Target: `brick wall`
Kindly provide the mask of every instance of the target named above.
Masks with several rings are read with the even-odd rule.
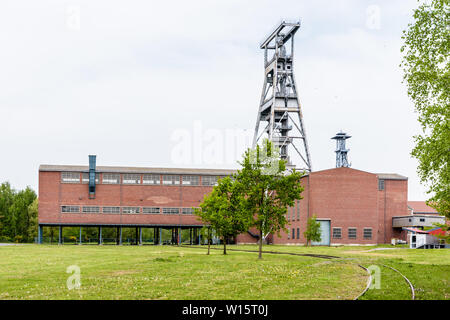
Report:
[[[302,178],[303,191],[301,200],[288,210],[288,232],[281,231],[280,238],[277,234],[271,235],[270,242],[276,244],[304,244],[306,240],[303,235],[308,217],[314,214],[320,219],[327,219],[331,221],[330,235],[332,244],[364,244],[387,243],[394,237],[404,239],[406,234],[392,228],[392,216],[407,215],[407,180],[385,180],[385,190],[378,190],[378,175],[349,168],[336,168],[314,172]],[[151,185],[97,184],[95,199],[89,199],[88,184],[76,183],[61,183],[61,173],[54,171],[39,171],[39,224],[116,224],[201,226],[201,223],[195,215],[140,214],[68,213],[61,213],[61,205],[93,206],[164,207],[186,208],[198,207],[205,195],[213,189],[209,186]],[[258,239],[245,232],[237,237],[237,243],[256,243]],[[348,227],[357,228],[357,239],[348,239]],[[336,226],[342,230],[342,239],[332,238],[332,231]],[[372,239],[363,239],[363,228],[372,228]],[[292,229],[296,231],[292,238]],[[300,231],[297,238],[297,227]],[[252,229],[255,234],[258,230]]]

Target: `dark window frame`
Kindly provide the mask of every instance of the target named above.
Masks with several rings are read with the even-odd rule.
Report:
[[[342,239],[342,228],[340,227],[333,227],[332,230],[332,238],[335,239]],[[339,235],[336,234],[335,231],[339,230]]]
[[[368,240],[372,240],[373,235],[373,231],[372,228],[364,228],[363,231],[363,239]],[[368,231],[370,231],[370,236],[367,236],[366,233]]]

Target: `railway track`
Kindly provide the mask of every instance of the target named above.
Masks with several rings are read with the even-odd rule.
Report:
[[[399,271],[396,269],[390,266],[383,264],[379,264],[379,265],[392,270],[397,273],[405,280],[409,287],[411,292],[411,300],[415,300],[415,291],[414,287],[409,279]],[[355,300],[357,300],[363,296],[369,289],[372,282],[372,276],[369,270],[366,268],[360,265],[361,268],[365,269],[368,273],[370,278],[369,278],[367,287],[366,288]]]

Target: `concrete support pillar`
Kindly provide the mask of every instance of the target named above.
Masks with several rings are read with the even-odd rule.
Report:
[[[82,242],[82,227],[80,227],[79,230],[79,243],[81,246]]]
[[[59,234],[58,243],[60,246],[63,242],[63,227],[61,226],[59,226]]]
[[[161,245],[162,245],[162,230],[163,229],[159,228],[158,227],[159,231],[158,244]]]
[[[143,243],[142,238],[142,227],[139,227],[139,245],[141,245],[143,244],[142,241]]]
[[[180,245],[181,245],[182,233],[182,229],[180,228],[178,228],[178,233],[177,231],[178,235],[177,244]]]
[[[193,229],[191,228],[189,228],[189,244],[192,245],[192,233]]]
[[[122,227],[123,226],[119,227],[119,245],[122,245]]]
[[[101,245],[103,244],[102,239],[102,228],[100,225],[98,233],[99,237],[98,240],[98,244]]]
[[[43,226],[39,225],[38,226],[38,244],[42,244],[43,242]]]

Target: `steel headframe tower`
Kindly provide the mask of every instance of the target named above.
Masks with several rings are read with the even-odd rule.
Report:
[[[310,171],[312,170],[311,161],[298,93],[293,71],[294,35],[300,27],[300,22],[290,23],[284,21],[261,43],[260,48],[264,50],[264,65],[265,69],[264,80],[259,109],[257,115],[255,132],[253,140],[253,148],[255,148],[258,142],[264,138],[268,138],[279,149],[281,158],[287,161],[287,167]],[[295,152],[288,153],[291,145]],[[261,121],[264,129],[260,130]]]
[[[350,149],[346,149],[346,140],[352,137],[350,136],[345,133],[341,131],[341,132],[336,134],[335,136],[330,139],[332,139],[336,140],[336,167],[350,167],[350,165],[348,161],[347,155]]]

